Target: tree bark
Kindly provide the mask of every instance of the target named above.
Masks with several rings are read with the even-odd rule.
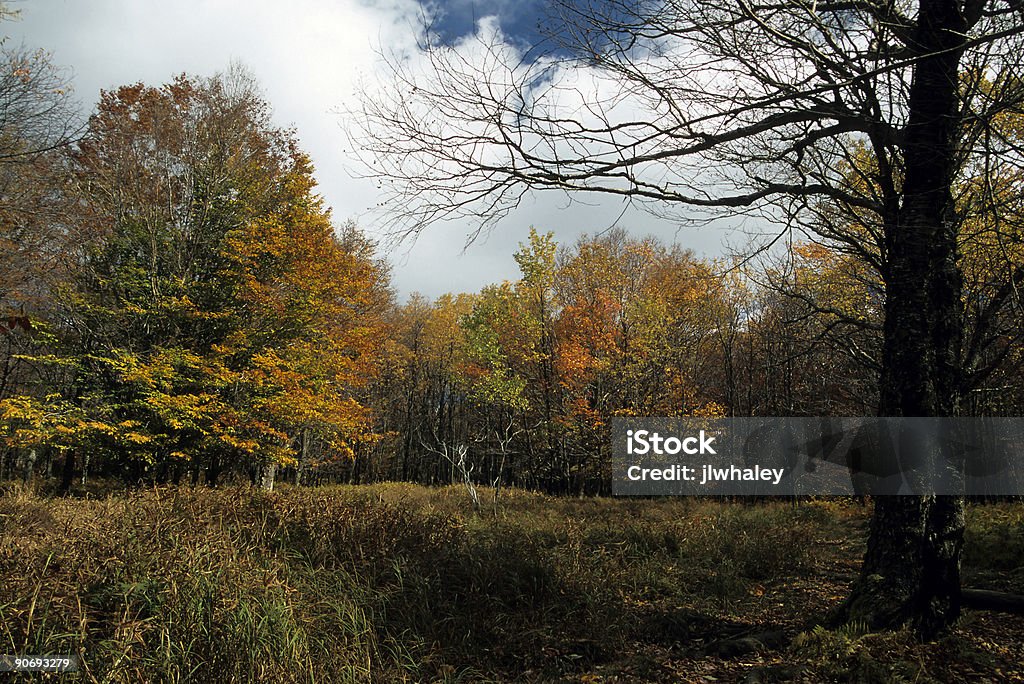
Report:
[[[1024,596],[988,590],[972,589],[962,589],[964,606],[974,609],[1010,613],[1024,616]]]
[[[259,482],[260,488],[264,491],[269,492],[273,491],[278,463],[271,461],[262,465],[260,472],[260,478]]]
[[[220,456],[214,452],[211,456],[205,472],[207,486],[213,487],[217,486],[221,471],[221,465]]]
[[[37,459],[37,453],[35,449],[30,449],[28,454],[25,456],[22,477],[22,482],[26,485],[31,481]]]
[[[951,186],[954,174],[959,114],[959,65],[967,25],[959,2],[952,0],[921,0],[916,43],[921,58],[916,65],[909,100],[909,119],[903,146],[905,173],[902,207],[894,224],[885,227],[888,266],[879,413],[883,416],[923,417],[956,415],[959,409],[959,358],[962,339],[961,278],[957,263],[957,235]],[[922,637],[932,637],[957,619],[960,612],[960,560],[963,543],[964,519],[962,497],[885,496],[877,497],[862,571],[839,615],[844,619],[862,621],[874,629],[911,624]]]
[[[76,455],[74,451],[69,449],[64,454],[64,459],[62,468],[61,487],[61,492],[65,495],[69,494],[74,482],[75,467]]]

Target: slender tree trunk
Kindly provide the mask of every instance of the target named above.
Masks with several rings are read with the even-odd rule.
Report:
[[[22,478],[23,484],[27,485],[32,478],[33,473],[37,459],[37,453],[35,449],[31,449],[25,457]]]
[[[264,491],[269,492],[273,491],[278,463],[271,461],[262,465],[260,469],[260,477],[259,482],[260,488]]]
[[[76,453],[72,450],[66,450],[64,456],[64,460],[62,470],[62,476],[61,489],[62,493],[66,495],[70,493],[74,480]]]
[[[910,93],[910,116],[903,150],[905,166],[903,201],[896,224],[886,230],[888,267],[879,414],[886,416],[948,416],[958,414],[960,377],[957,367],[962,339],[961,276],[957,265],[956,226],[951,188],[954,173],[958,114],[959,64],[966,25],[959,3],[952,0],[921,0],[916,48],[923,57],[916,66]],[[862,572],[840,614],[843,619],[865,621],[872,629],[910,624],[924,637],[931,637],[955,621],[960,614],[960,562],[964,528],[963,499],[956,497],[914,496],[877,497]]]
[[[310,467],[308,461],[309,445],[308,430],[304,429],[302,433],[302,438],[300,462],[296,470],[296,476],[295,481],[297,486],[303,486],[309,484],[308,479],[308,471]]]
[[[221,464],[219,454],[214,454],[210,456],[210,461],[206,469],[206,484],[211,487],[215,487],[217,486],[221,470]]]

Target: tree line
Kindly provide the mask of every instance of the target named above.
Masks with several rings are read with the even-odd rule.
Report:
[[[392,312],[390,373],[380,378],[382,440],[340,473],[357,481],[398,478],[433,483],[457,481],[462,468],[453,457],[454,449],[466,447],[466,464],[477,483],[508,483],[560,493],[591,494],[610,492],[610,419],[618,416],[870,416],[877,412],[884,292],[880,279],[856,259],[820,242],[802,242],[753,262],[699,258],[687,250],[615,229],[559,247],[553,233],[532,232],[515,255],[522,277],[472,294],[446,295],[432,302],[415,296]],[[965,245],[965,262],[980,271],[966,291],[963,302],[972,336],[978,336],[985,369],[964,399],[972,415],[1019,415],[1023,398],[1018,302],[987,314],[992,320],[977,320],[978,302],[991,302],[1002,279],[998,272],[979,274],[996,256]]]
[[[182,76],[163,86],[130,85],[103,93],[94,113],[75,137],[58,74],[44,54],[8,53],[7,67],[24,92],[51,106],[46,125],[6,126],[13,152],[4,163],[3,352],[0,380],[1,473],[9,477],[58,476],[64,490],[94,474],[136,482],[219,482],[224,473],[272,487],[276,474],[298,483],[406,480],[437,484],[464,480],[578,494],[608,493],[610,486],[610,422],[614,416],[872,416],[878,403],[885,293],[879,268],[835,239],[805,239],[752,260],[700,258],[681,247],[611,229],[566,245],[535,228],[514,255],[521,277],[472,292],[397,302],[373,243],[350,222],[338,226],[317,194],[312,165],[292,132],[277,128],[252,76],[239,67],[209,78]],[[1005,170],[997,185],[970,177],[960,186],[962,268],[968,274],[962,304],[977,379],[965,398],[975,415],[1015,415],[1022,403],[1019,304],[1013,276],[1020,263],[1020,174]],[[818,206],[822,228],[843,235],[871,230],[869,219],[831,204]],[[849,184],[864,184],[875,161],[864,149],[845,171]],[[999,126],[1007,138],[1018,136],[1020,116],[1005,115]]]

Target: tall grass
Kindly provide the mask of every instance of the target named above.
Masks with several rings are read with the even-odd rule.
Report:
[[[158,489],[115,495],[99,500],[44,499],[21,491],[0,496],[0,653],[79,654],[84,670],[61,681],[114,682],[264,682],[505,681],[530,673],[538,679],[581,671],[614,658],[649,629],[652,604],[683,605],[708,612],[728,609],[757,584],[788,579],[809,567],[815,535],[834,517],[820,506],[745,506],[687,500],[554,499],[526,492],[510,491],[497,515],[473,515],[459,488],[433,490],[409,485],[382,485],[362,488],[288,489],[270,495],[247,489]]]

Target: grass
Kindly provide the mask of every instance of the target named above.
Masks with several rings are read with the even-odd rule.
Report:
[[[100,499],[48,499],[15,489],[0,497],[0,654],[79,654],[85,669],[60,681],[113,682],[626,681],[700,681],[693,672],[704,671],[725,681],[752,665],[705,655],[713,641],[774,625],[796,638],[786,650],[753,658],[762,667],[797,662],[808,672],[851,681],[883,681],[895,671],[920,674],[924,656],[906,641],[885,641],[856,631],[828,632],[812,625],[839,598],[861,552],[865,510],[845,502],[742,505],[690,499],[633,500],[553,498],[510,490],[497,514],[473,515],[462,490],[387,484],[368,487],[290,488],[269,495],[251,489],[158,489],[112,494]],[[1011,578],[1021,559],[1019,506],[972,508],[966,556],[970,571]],[[947,645],[982,672],[1006,671],[1004,650],[1016,647],[992,638],[991,648],[963,639]],[[894,649],[903,655],[896,670],[885,664]]]

